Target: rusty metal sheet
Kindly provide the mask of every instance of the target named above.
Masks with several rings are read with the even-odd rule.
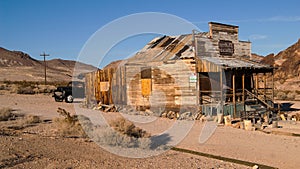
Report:
[[[152,89],[151,84],[151,79],[141,79],[141,86],[142,92],[142,96],[150,96],[151,92],[151,87]]]

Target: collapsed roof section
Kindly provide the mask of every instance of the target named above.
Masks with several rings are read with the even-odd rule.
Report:
[[[193,31],[193,34],[188,34],[176,36],[164,36],[155,38],[151,41],[141,50],[132,57],[128,59],[126,64],[143,64],[151,62],[163,62],[175,60],[189,59],[193,59],[197,61],[218,67],[218,70],[223,69],[243,68],[248,69],[264,69],[270,72],[273,68],[270,66],[251,61],[251,42],[247,41],[240,41],[238,38],[238,26],[222,24],[221,23],[209,22],[210,32],[199,32]]]
[[[187,35],[171,36],[167,36],[159,37],[155,38],[151,41],[140,51],[133,56],[134,57],[129,58],[127,63],[136,63],[155,62],[173,60],[175,60],[194,57],[194,52],[192,42],[192,36],[193,35],[189,34]]]

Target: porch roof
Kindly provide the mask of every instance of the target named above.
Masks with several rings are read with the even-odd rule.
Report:
[[[273,67],[269,65],[258,63],[250,60],[246,60],[241,58],[230,58],[212,57],[202,57],[199,59],[204,60],[210,62],[218,66],[219,66],[224,69],[260,69],[269,70],[273,70]]]

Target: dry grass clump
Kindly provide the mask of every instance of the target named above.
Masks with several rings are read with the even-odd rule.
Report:
[[[34,88],[32,86],[28,86],[24,87],[23,86],[19,86],[17,90],[17,94],[35,94]]]
[[[31,115],[26,115],[17,113],[17,114],[12,112],[14,111],[10,108],[4,108],[0,109],[0,121],[5,121],[1,127],[7,128],[9,129],[20,130],[34,125],[41,122],[40,118],[39,116]]]
[[[24,122],[27,124],[31,124],[40,123],[41,121],[40,117],[35,115],[26,115],[28,116],[24,116]]]
[[[297,94],[295,93],[297,92],[289,92],[287,95],[287,99],[290,100],[295,100]]]
[[[87,137],[87,136],[79,120],[80,118],[83,122],[84,121],[90,120],[86,117],[74,115],[72,115],[64,109],[60,108],[58,108],[57,112],[62,116],[65,118],[55,118],[54,121],[55,124],[58,129],[58,133],[62,136],[67,137]]]
[[[284,100],[288,99],[287,98],[287,97],[286,93],[285,93],[281,91],[277,93],[277,99]]]
[[[30,94],[47,93],[51,93],[55,90],[57,86],[65,86],[68,84],[65,82],[48,82],[48,84],[44,86],[44,82],[26,81],[6,81],[8,80],[1,82],[4,83],[0,85],[0,90],[7,90],[11,92],[11,93],[24,94]]]
[[[116,146],[126,148],[133,148],[150,149],[151,147],[151,139],[149,138],[141,138],[129,137],[128,135],[122,134],[119,132],[109,127],[96,127],[93,132],[93,140],[103,145],[112,146]]]
[[[277,99],[282,100],[295,100],[296,96],[298,95],[297,91],[293,91],[284,90],[276,92],[276,95]]]
[[[150,134],[143,130],[137,127],[131,122],[123,118],[118,118],[110,123],[110,124],[114,129],[122,134],[126,135],[130,137],[141,138],[147,138],[151,136]]]
[[[93,140],[103,145],[112,146],[122,147],[125,148],[133,148],[150,149],[151,147],[151,143],[150,134],[135,126],[132,122],[128,121],[123,118],[118,118],[110,123],[111,127],[99,127],[101,126],[94,127],[92,137]]]
[[[7,121],[13,119],[15,119],[15,115],[12,113],[12,109],[10,108],[1,108],[0,111],[0,121]]]

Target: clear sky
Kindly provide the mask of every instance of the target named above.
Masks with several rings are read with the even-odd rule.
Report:
[[[241,28],[239,36],[240,40],[250,40],[252,43],[252,52],[264,55],[271,53],[278,53],[297,41],[300,37],[300,1],[294,0],[277,1],[265,0],[251,0],[247,1],[235,0],[219,0],[209,1],[193,0],[189,1],[179,0],[112,0],[84,0],[0,0],[0,46],[12,50],[18,50],[26,52],[36,59],[42,59],[39,55],[44,51],[52,55],[46,59],[58,58],[75,60],[84,45],[91,35],[99,29],[114,20],[131,14],[145,12],[162,12],[178,16],[191,22],[197,26],[203,31],[208,31],[208,22],[212,21],[237,25]],[[112,49],[106,62],[111,60],[122,59],[135,52],[142,47],[151,39],[157,35],[146,35],[144,36],[138,36],[124,41]]]

